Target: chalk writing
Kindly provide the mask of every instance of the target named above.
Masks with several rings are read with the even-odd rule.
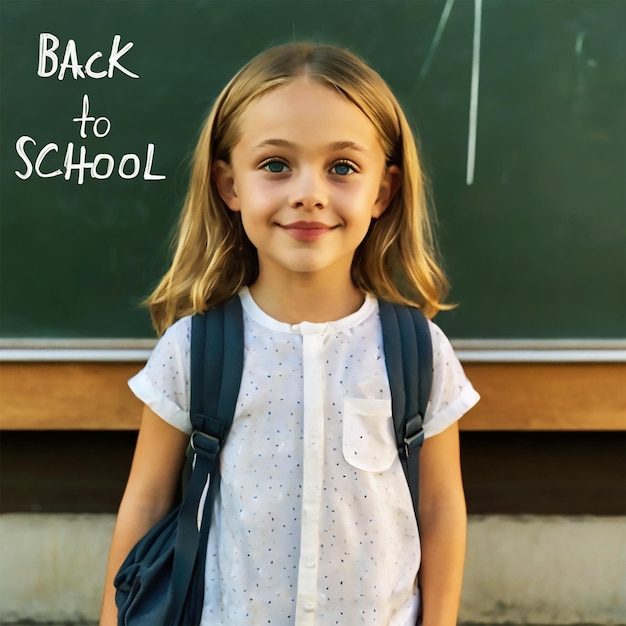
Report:
[[[475,172],[477,124],[478,110],[478,94],[480,67],[481,32],[482,12],[482,0],[474,0],[474,19],[472,53],[470,97],[469,119],[466,182],[468,186],[473,184]],[[420,71],[419,80],[425,79],[430,69],[436,55],[443,34],[449,19],[455,0],[446,0],[434,35],[425,60]],[[577,42],[577,53],[579,47]]]
[[[105,117],[96,118],[92,116],[88,116],[89,110],[89,98],[86,93],[83,97],[83,105],[82,116],[80,117],[73,118],[73,122],[81,122],[80,131],[80,136],[85,139],[87,136],[85,128],[87,122],[93,122],[92,130],[94,135],[99,138],[106,136],[110,130],[111,125],[109,119]],[[104,122],[106,130],[99,132],[98,129],[100,122]]]
[[[25,172],[15,171],[16,176],[24,181],[34,173],[41,178],[49,178],[64,175],[65,180],[70,180],[73,171],[76,171],[78,184],[83,184],[87,171],[92,179],[104,180],[110,177],[115,169],[122,179],[135,179],[142,170],[141,166],[142,160],[139,155],[131,153],[123,155],[119,161],[118,167],[115,168],[115,158],[107,153],[98,153],[91,162],[87,160],[86,146],[80,146],[78,161],[74,161],[74,143],[68,142],[63,163],[66,172],[58,168],[50,171],[43,171],[44,159],[52,152],[60,153],[58,144],[52,142],[45,145],[36,157],[34,167],[31,159],[26,152],[26,145],[31,143],[36,146],[36,141],[28,136],[21,136],[16,143],[16,152],[25,164]],[[154,144],[150,142],[147,146],[143,176],[143,180],[163,180],[166,176],[152,174],[152,170],[154,155]],[[98,167],[102,163],[105,170],[99,171]]]
[[[82,186],[87,174],[91,179],[104,180],[116,173],[121,179],[132,179],[141,175],[147,181],[164,180],[166,176],[152,173],[155,149],[154,143],[147,143],[145,157],[132,153],[123,154],[118,160],[111,154],[104,152],[98,153],[89,161],[86,146],[75,147],[73,142],[68,142],[64,150],[63,169],[54,163],[53,155],[60,153],[59,145],[54,142],[47,143],[31,157],[27,151],[37,147],[37,141],[29,135],[23,135],[16,140],[16,153],[23,162],[24,170],[15,170],[15,175],[24,181],[34,174],[41,179],[63,176],[68,182],[75,171],[77,183]],[[84,65],[80,64],[76,44],[73,39],[68,39],[61,61],[56,53],[60,45],[59,38],[50,33],[40,33],[37,76],[48,79],[56,74],[59,81],[70,75],[73,79],[86,78],[96,79],[113,78],[116,70],[133,79],[139,79],[138,75],[121,64],[121,58],[130,51],[134,44],[129,42],[120,48],[121,36],[116,34],[113,38],[106,69],[95,68],[105,56],[99,50],[90,55]],[[109,117],[90,115],[90,100],[88,94],[83,94],[81,114],[71,120],[79,124],[79,136],[85,140],[90,132],[95,138],[101,139],[109,135],[112,125]]]
[[[466,185],[472,185],[474,181],[476,150],[477,120],[478,114],[478,98],[480,63],[481,33],[482,9],[482,0],[474,0],[474,20],[473,43],[472,65],[470,95],[468,146],[466,180]]]
[[[111,49],[108,59],[108,70],[94,71],[93,64],[104,56],[101,51],[97,51],[90,56],[84,66],[79,63],[76,42],[72,39],[68,40],[61,64],[55,51],[59,48],[60,42],[56,36],[50,33],[41,33],[39,40],[38,76],[45,78],[52,77],[59,68],[57,79],[64,80],[67,69],[70,69],[74,79],[89,77],[95,79],[112,78],[116,69],[131,77],[136,79],[140,77],[121,65],[119,61],[133,46],[133,42],[128,43],[120,50],[121,35],[114,35]],[[50,61],[50,67],[48,70],[48,61]]]
[[[419,78],[421,79],[425,78],[429,71],[433,61],[452,9],[454,4],[455,0],[446,0],[446,3],[444,7],[434,36],[432,41],[425,61],[420,72]]]

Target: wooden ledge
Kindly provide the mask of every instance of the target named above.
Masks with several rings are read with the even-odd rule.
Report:
[[[562,430],[597,431],[626,431],[626,363],[497,363],[465,363],[465,370],[482,397],[481,402],[461,422],[462,429],[475,431]],[[126,381],[141,368],[141,363],[12,363],[0,363],[0,430],[133,430],[139,427],[141,404],[128,389]]]

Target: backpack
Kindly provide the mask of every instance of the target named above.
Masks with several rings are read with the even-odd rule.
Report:
[[[139,541],[123,563],[115,579],[119,626],[174,626],[182,624],[199,624],[203,605],[204,585],[204,567],[213,506],[220,482],[219,455],[233,421],[243,370],[243,315],[240,298],[236,296],[224,304],[192,317],[190,417],[192,428],[183,478],[184,494],[181,503]],[[432,346],[427,320],[418,309],[379,300],[384,350],[392,400],[392,412],[398,452],[410,490],[416,519],[418,515],[419,453],[424,437],[422,424],[432,385]],[[208,477],[209,484],[203,506],[202,521],[199,528],[197,520]]]

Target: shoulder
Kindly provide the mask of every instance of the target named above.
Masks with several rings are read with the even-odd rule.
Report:
[[[424,429],[427,437],[438,434],[444,430],[463,415],[478,402],[479,396],[469,381],[449,339],[436,323],[429,321],[431,335],[433,355],[433,382],[429,407],[426,412]]]
[[[378,298],[378,306],[381,323],[383,330],[386,323],[395,325],[397,317],[402,309],[410,311],[416,315],[413,316],[415,322],[422,326],[422,320],[426,321],[429,330],[433,352],[433,359],[443,356],[444,359],[451,354],[454,355],[454,351],[449,340],[439,326],[431,320],[427,318],[419,308],[412,306],[401,304],[397,304]]]
[[[190,368],[189,359],[191,335],[191,316],[182,318],[170,326],[158,341],[143,369],[129,381],[129,385],[134,394],[164,420],[179,429],[185,431],[189,429],[189,380]]]
[[[146,366],[148,370],[156,368],[162,368],[167,367],[173,363],[179,363],[186,362],[189,356],[191,340],[191,316],[187,316],[180,319],[170,326],[158,340],[151,354]]]
[[[430,332],[433,351],[433,361],[441,361],[453,357],[457,360],[452,344],[444,332],[436,323],[431,320],[428,320],[428,324]]]
[[[160,338],[157,345],[164,342],[167,343],[190,342],[192,321],[193,315],[188,315],[179,319],[166,329],[166,330]]]

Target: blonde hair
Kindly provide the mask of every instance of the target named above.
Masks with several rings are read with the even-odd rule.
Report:
[[[158,334],[182,316],[205,310],[232,298],[242,287],[253,284],[258,275],[257,251],[245,235],[239,214],[228,209],[219,195],[211,176],[211,167],[216,159],[230,161],[230,151],[238,140],[240,119],[250,102],[270,90],[302,76],[324,83],[337,90],[362,111],[377,130],[389,165],[396,164],[402,169],[401,185],[387,209],[379,219],[373,221],[365,238],[356,251],[351,269],[353,284],[362,290],[393,302],[417,306],[428,316],[449,307],[441,302],[447,293],[447,281],[438,263],[427,203],[426,182],[411,129],[401,108],[387,85],[377,73],[352,53],[334,46],[305,43],[294,43],[271,48],[254,58],[234,76],[218,97],[204,124],[195,150],[187,195],[179,222],[171,266],[147,301]]]

